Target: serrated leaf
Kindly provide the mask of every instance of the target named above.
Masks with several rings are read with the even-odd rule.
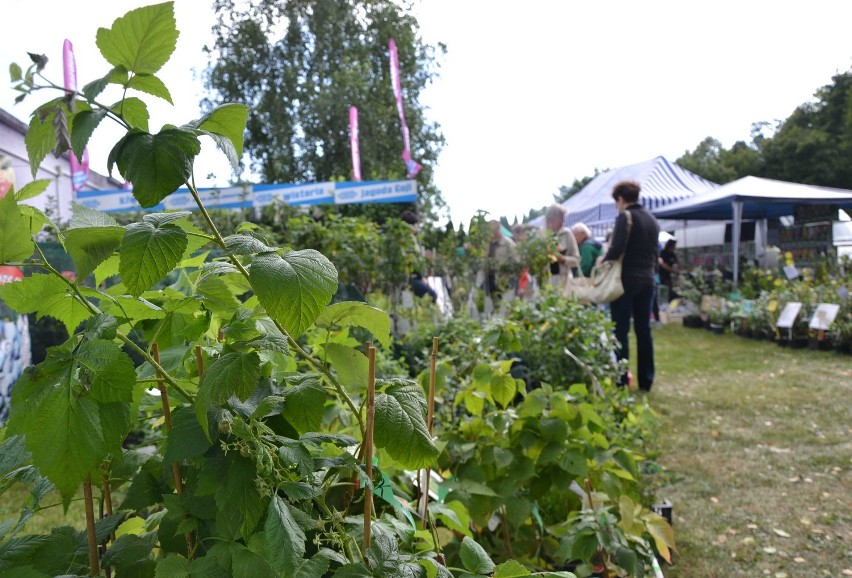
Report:
[[[531,575],[529,570],[515,560],[509,560],[495,568],[492,578],[517,578]]]
[[[10,433],[24,435],[35,466],[54,483],[66,502],[72,498],[82,481],[112,451],[116,451],[130,427],[129,403],[97,403],[85,390],[75,376],[73,355],[69,350],[58,347],[48,348],[48,355],[43,363],[26,369],[13,390],[13,403],[16,409],[11,414],[8,426]]]
[[[92,398],[102,403],[115,402],[130,402],[133,398],[133,390],[136,379],[135,366],[130,357],[122,351],[120,347],[113,342],[102,339],[87,341],[80,346],[74,360],[80,365],[81,371],[79,378],[84,384],[89,386]]]
[[[84,326],[83,333],[84,337],[88,340],[95,340],[102,339],[110,341],[116,337],[118,324],[116,318],[104,313],[100,313],[87,320]]]
[[[132,295],[139,296],[176,267],[182,257],[188,241],[186,232],[173,223],[146,219],[141,222],[128,225],[120,247],[120,271],[123,282]]]
[[[286,420],[301,434],[318,430],[321,424],[326,402],[328,395],[322,386],[316,379],[308,378],[286,389],[283,394],[286,400],[283,414]]]
[[[82,158],[89,140],[94,131],[106,115],[108,111],[101,109],[97,110],[87,110],[79,112],[74,116],[71,131],[71,144],[72,150],[78,160]]]
[[[119,568],[130,566],[148,558],[155,544],[156,538],[156,534],[151,534],[146,537],[132,535],[125,535],[118,538],[107,550],[104,554],[101,561],[104,567],[112,566]]]
[[[7,195],[0,200],[0,263],[22,261],[31,257],[35,249],[31,235],[30,228],[18,209],[14,195]]]
[[[337,289],[337,272],[333,265],[321,254],[314,250],[292,251],[283,255],[276,253],[264,253],[253,258],[250,274],[250,282],[260,302],[271,317],[282,325],[295,339],[312,325],[324,306],[328,304]]]
[[[302,561],[305,553],[305,546],[306,536],[294,519],[288,504],[280,497],[276,495],[270,502],[264,532],[265,541],[270,564],[274,570],[286,576],[291,576]]]
[[[518,391],[517,382],[511,375],[495,375],[491,381],[491,394],[495,401],[505,409],[514,399]]]
[[[211,445],[196,417],[192,408],[188,406],[181,406],[172,412],[172,426],[167,435],[166,445],[163,459],[167,463],[186,460],[204,454]]]
[[[228,578],[228,573],[216,564],[215,556],[208,556],[196,558],[191,562],[178,555],[172,555],[159,561],[156,568],[155,574],[155,578]]]
[[[246,538],[252,535],[263,513],[263,502],[255,483],[257,475],[255,464],[251,459],[240,456],[238,452],[229,452],[226,458],[226,472],[220,482],[215,494],[216,505],[220,510],[233,509],[239,519],[242,536]]]
[[[321,576],[325,576],[329,569],[330,565],[330,560],[321,553],[316,554],[308,560],[304,560],[298,565],[294,574],[294,578],[315,578]]]
[[[315,322],[320,327],[347,326],[357,326],[368,330],[386,349],[389,345],[390,337],[390,318],[386,312],[361,302],[341,302],[326,307]]]
[[[34,207],[27,205],[19,205],[18,208],[26,223],[28,222],[31,234],[36,234],[42,230],[44,226],[48,226],[58,233],[60,231],[59,227],[40,210]]]
[[[672,528],[666,519],[653,512],[649,512],[642,516],[643,521],[648,532],[652,537],[659,553],[667,562],[671,563],[671,550],[676,548],[674,533]]]
[[[79,279],[83,279],[91,273],[104,261],[111,256],[120,245],[125,234],[125,229],[121,227],[98,227],[96,228],[81,228],[68,230],[65,234],[65,248],[74,261]]]
[[[121,66],[131,72],[138,74],[154,74],[169,60],[175,49],[179,33],[176,27],[173,1],[132,10],[114,21],[111,29],[101,28],[97,32],[96,43],[101,53],[108,62],[114,66]]]
[[[235,234],[229,236],[224,239],[225,243],[225,253],[229,255],[249,255],[258,253],[275,252],[276,248],[268,246],[258,239],[248,235]]]
[[[71,229],[101,227],[120,227],[119,223],[112,217],[108,214],[79,204],[72,201],[72,217],[67,228]]]
[[[66,283],[54,275],[46,274],[34,274],[19,281],[0,286],[0,298],[19,313],[37,313],[39,318],[46,315],[56,319],[64,324],[69,334],[73,334],[78,325],[86,319],[91,316],[91,312],[78,299],[71,291]]]
[[[120,256],[116,254],[110,257],[99,265],[94,272],[96,286],[99,286],[110,278],[119,275],[120,260]]]
[[[189,124],[189,126],[196,129],[201,133],[211,137],[217,145],[225,154],[234,169],[238,168],[243,152],[243,137],[248,115],[248,107],[241,104],[228,103],[217,107],[201,118]]]
[[[56,145],[56,137],[53,124],[53,118],[56,112],[51,112],[44,120],[40,119],[38,114],[34,114],[30,121],[28,130],[25,136],[25,143],[29,159],[32,176],[35,179],[38,170],[48,153],[52,152]]]
[[[123,84],[127,81],[128,73],[124,67],[120,66],[114,68],[103,77],[95,80],[85,85],[81,91],[88,101],[93,101],[101,94],[108,84]]]
[[[49,179],[39,179],[30,182],[25,185],[19,190],[16,193],[15,197],[18,202],[36,197],[44,192],[52,181]]]
[[[158,77],[151,74],[138,74],[129,79],[125,85],[126,87],[155,96],[173,104],[172,98],[166,85]]]
[[[241,401],[245,401],[256,387],[261,376],[260,359],[255,350],[248,353],[232,352],[225,354],[209,366],[201,380],[195,406],[197,420],[209,438],[207,418],[207,409],[212,405],[218,405],[227,401],[232,395],[236,395]]]
[[[132,128],[147,132],[149,129],[149,122],[150,114],[146,103],[137,97],[127,97],[112,106],[111,110],[125,120]]]
[[[347,387],[355,389],[362,389],[366,387],[367,383],[369,363],[367,357],[359,351],[350,347],[336,343],[329,343],[324,346],[327,357],[338,376],[340,383]]]
[[[476,542],[472,538],[465,536],[462,541],[459,554],[465,569],[473,573],[482,575],[491,573],[495,569],[495,565],[488,555],[486,551]]]
[[[391,385],[382,393],[375,397],[375,443],[377,447],[386,449],[391,456],[406,468],[415,469],[426,467],[432,464],[440,452],[433,442],[425,423],[426,401],[422,389],[414,382],[399,382]]]
[[[185,130],[174,128],[165,128],[155,135],[145,132],[132,132],[125,137],[115,146],[110,154],[122,175],[133,184],[133,194],[142,207],[153,207],[181,186],[191,177],[194,158],[200,151],[200,143],[194,134]]]

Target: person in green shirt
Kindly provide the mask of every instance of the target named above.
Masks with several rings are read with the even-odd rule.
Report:
[[[589,277],[593,268],[597,261],[603,254],[602,244],[593,238],[589,227],[583,223],[577,223],[572,228],[572,232],[578,244],[581,258],[580,269],[584,277]]]

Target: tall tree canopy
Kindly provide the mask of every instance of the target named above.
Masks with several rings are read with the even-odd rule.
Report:
[[[204,80],[209,93],[205,106],[234,101],[244,102],[251,107],[245,145],[252,169],[267,182],[293,183],[353,178],[348,129],[349,105],[358,106],[362,175],[365,180],[406,178],[406,170],[401,158],[402,146],[401,128],[390,80],[388,42],[393,37],[398,47],[406,119],[411,135],[412,157],[424,166],[417,178],[421,196],[419,207],[422,215],[434,217],[445,204],[433,181],[432,170],[444,141],[437,124],[426,120],[419,93],[437,76],[437,57],[445,49],[424,44],[409,5],[387,0],[213,0],[218,23],[213,27],[215,42],[208,50],[211,61]],[[373,207],[372,212],[389,211],[388,207]]]

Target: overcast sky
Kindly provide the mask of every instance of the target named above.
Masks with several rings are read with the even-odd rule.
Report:
[[[662,155],[673,160],[711,135],[728,147],[738,140],[748,140],[752,123],[786,118],[798,105],[811,99],[815,91],[852,66],[852,3],[833,0],[801,2],[750,0],[704,2],[624,1],[599,2],[472,0],[421,0],[415,5],[425,41],[447,43],[438,80],[422,97],[432,119],[439,122],[447,140],[435,178],[450,206],[454,221],[468,220],[477,208],[510,218],[549,203],[559,187],[601,169],[614,168]],[[54,0],[6,0],[3,4],[6,25],[0,39],[0,61],[26,63],[26,51],[46,53],[53,63],[47,74],[61,81],[61,47],[67,36],[74,44],[81,84],[103,74],[107,66],[94,45],[94,32],[132,8],[150,3],[137,0],[62,2]],[[201,48],[208,39],[213,17],[209,0],[177,0],[178,51],[161,75],[172,89],[176,109],[166,105],[153,111],[151,127],[195,118],[203,91],[196,72],[207,64]],[[215,172],[217,184],[227,184],[228,172],[224,157],[206,151],[199,173]],[[0,106],[24,119],[34,104],[12,105],[15,94],[0,82]],[[92,143],[93,168],[104,172],[106,153]],[[86,9],[63,13],[71,5]]]

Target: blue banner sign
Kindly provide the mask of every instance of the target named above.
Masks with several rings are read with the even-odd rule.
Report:
[[[277,202],[293,206],[324,204],[389,203],[416,202],[417,198],[417,185],[415,180],[398,181],[330,182],[299,184],[249,184],[223,188],[211,188],[199,189],[199,196],[207,208],[258,208]],[[98,191],[78,191],[77,202],[84,206],[106,212],[161,211],[169,209],[191,210],[196,206],[188,189],[179,189],[167,197],[159,204],[144,210],[134,198],[131,190],[119,189]]]

